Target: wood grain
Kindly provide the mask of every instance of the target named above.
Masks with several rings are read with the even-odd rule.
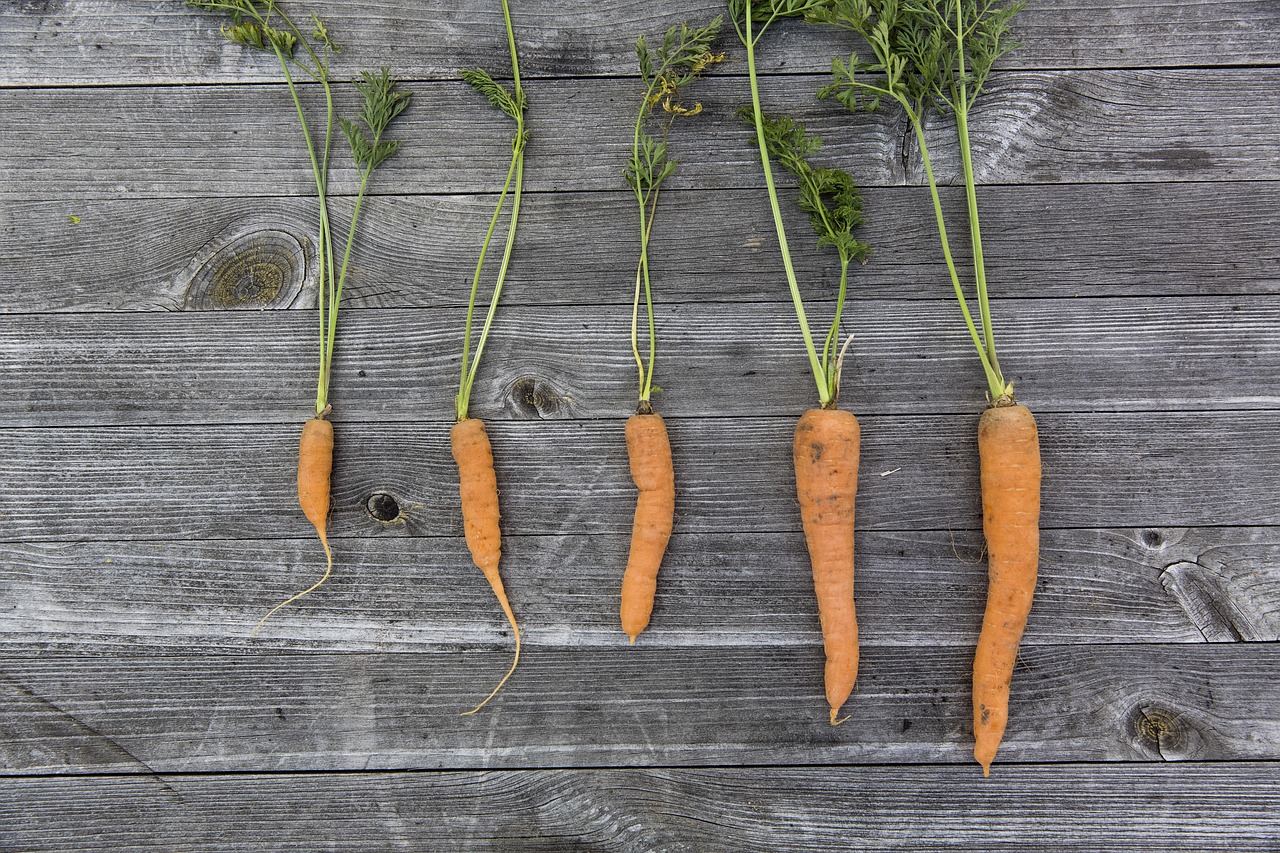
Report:
[[[988,279],[997,294],[1022,297],[1243,295],[1280,293],[1280,256],[1273,250],[1280,182],[1243,182],[983,187],[980,191]],[[278,263],[266,271],[297,288],[314,285],[315,203],[301,198],[152,199],[148,200],[0,201],[0,280],[15,282],[0,298],[0,313],[220,310],[228,303],[207,298],[221,280],[253,284],[235,261],[288,239],[306,250],[303,265]],[[369,201],[343,300],[348,307],[431,307],[464,305],[493,196],[383,196]],[[660,306],[691,301],[778,301],[785,298],[785,280],[763,189],[716,191],[689,189],[665,193],[652,235],[654,284]],[[634,198],[622,192],[532,194],[524,204],[519,243],[503,298],[506,305],[629,305],[628,270],[636,242]],[[866,221],[858,236],[875,247],[872,261],[854,272],[854,299],[948,298],[950,291],[925,188],[869,188],[863,192]],[[807,222],[784,188],[785,212],[799,279],[823,291],[835,285],[833,254],[814,249]],[[240,308],[311,307],[314,295],[291,301],[259,284],[258,298],[242,302]],[[947,214],[964,215],[963,190],[942,188]],[[344,220],[350,206],[342,199],[333,207]],[[968,247],[956,245],[957,258],[966,259]]]
[[[373,522],[368,537],[340,542],[335,576],[326,586],[272,617],[257,642],[249,643],[248,632],[271,606],[314,581],[323,565],[316,543],[303,539],[147,542],[17,543],[0,545],[0,600],[13,602],[0,629],[10,653],[25,647],[33,652],[192,653],[272,648],[325,652],[393,652],[498,641],[502,618],[459,537],[422,540],[376,536]],[[1042,539],[1040,580],[1024,646],[1128,643],[1275,642],[1280,639],[1280,529],[1274,528],[1051,529]],[[641,646],[651,649],[678,647],[815,649],[820,643],[808,559],[799,533],[675,533],[663,566],[653,620]],[[981,535],[966,532],[864,531],[858,538],[857,600],[863,646],[973,646],[986,592]],[[504,536],[504,573],[527,647],[618,648],[618,590],[628,547],[625,534]]]
[[[1280,166],[1280,68],[1245,69],[1036,72],[1007,72],[994,80],[970,121],[977,181],[984,184],[1017,184],[1277,180]],[[0,90],[0,110],[11,117],[9,131],[0,137],[1,198],[20,200],[311,195],[314,185],[285,86],[237,86]],[[461,82],[413,83],[414,105],[397,122],[396,136],[412,141],[380,169],[369,192],[405,194],[493,192],[505,174],[510,148],[510,122]],[[530,191],[617,190],[632,133],[636,95],[631,79],[531,80],[526,186]],[[910,134],[895,113],[853,117],[837,103],[816,101],[821,74],[772,78],[762,90],[765,110],[786,110],[827,140],[823,159],[847,168],[866,186],[922,184],[925,177]],[[744,78],[705,80],[698,92],[707,109],[675,150],[684,167],[669,182],[674,187],[736,189],[764,184],[748,128],[733,117],[733,109],[750,98]],[[940,183],[955,183],[961,167],[950,124],[930,121],[930,149]],[[335,160],[331,192],[353,194],[356,174],[344,154]],[[339,92],[339,110],[352,112],[351,91]],[[304,94],[314,107],[323,104],[317,90]],[[67,115],[77,116],[74,134],[65,128]]]
[[[0,7],[0,85],[85,85],[273,81],[280,75],[272,59],[227,44],[218,32],[219,16],[145,0],[25,0]],[[1016,18],[1016,34],[1025,45],[1005,60],[1006,67],[1102,68],[1276,63],[1280,56],[1272,37],[1278,14],[1267,0],[1162,0],[1141,4],[1099,4],[1081,0],[1061,0],[1052,4],[1033,4]],[[318,12],[345,50],[334,66],[340,80],[392,56],[398,74],[413,79],[455,77],[458,68],[479,65],[499,67],[505,48],[499,11],[431,0],[407,7],[391,0],[317,0],[305,6]],[[703,1],[658,5],[628,0],[603,6],[583,0],[534,0],[514,9],[524,73],[530,77],[634,74],[634,39],[642,33],[654,36],[683,19],[695,22],[723,13],[723,3]],[[847,55],[855,46],[851,37],[786,21],[773,32],[760,58],[766,71],[827,71],[830,56]],[[742,53],[728,25],[722,46]]]
[[[294,425],[228,426],[220,429],[143,427],[5,430],[7,454],[0,458],[0,541],[74,541],[78,539],[311,538],[296,507],[296,452],[301,419]],[[1280,469],[1255,463],[1280,452],[1280,411],[1046,414],[1039,418],[1045,473],[1041,527],[1164,527],[1280,524],[1280,507],[1256,496],[1280,492]],[[619,418],[587,421],[488,421],[502,493],[504,534],[626,533],[634,506]],[[789,451],[794,418],[670,419],[677,483],[676,528],[683,532],[792,531],[799,529]],[[975,444],[977,412],[964,416],[863,416],[863,464],[869,472],[896,471],[889,477],[865,477],[859,491],[859,527],[865,530],[970,530],[979,522]],[[386,493],[411,510],[405,524],[386,532],[397,535],[460,535],[456,473],[447,448],[448,422],[338,425],[330,530],[340,552],[344,537],[368,534],[371,522],[365,505],[374,493]]]
[[[1280,769],[1272,762],[1236,766],[1183,763],[1120,767],[1077,764],[1001,766],[990,780],[975,780],[967,767],[760,768],[231,775],[0,779],[0,811],[13,843],[34,853],[79,849],[207,853],[230,850],[316,851],[320,832],[334,848],[348,851],[431,850],[556,853],[567,850],[624,853],[688,853],[711,850],[776,853],[783,838],[788,851],[823,853],[830,850],[951,851],[1090,853],[1102,849],[1154,853],[1181,851],[1271,851],[1278,824],[1272,806],[1280,790]],[[929,804],[928,820],[911,818],[922,801]]]
[[[313,397],[316,349],[313,312],[239,312],[115,315],[105,336],[102,315],[52,315],[0,318],[0,426],[103,426],[117,424],[294,423]],[[1280,395],[1270,381],[1280,370],[1280,304],[1250,297],[1188,298],[998,300],[994,308],[1006,376],[1038,412],[1280,408]],[[668,305],[659,309],[658,409],[671,417],[767,415],[795,416],[816,403],[816,393],[790,303]],[[637,380],[628,341],[629,306],[503,310],[473,396],[474,413],[484,417],[540,420],[626,417],[634,412]],[[975,412],[983,406],[980,368],[954,303],[855,299],[847,307],[843,333],[855,339],[842,379],[841,404],[860,415]],[[333,398],[336,421],[419,421],[447,415],[456,391],[463,309],[378,310],[345,312],[334,365]],[[819,343],[832,307],[815,301],[808,307]]]
[[[830,727],[822,694],[821,644],[808,647],[627,647],[625,637],[609,648],[529,647],[516,673],[481,716],[462,717],[509,663],[509,638],[417,653],[357,654],[270,653],[163,655],[3,654],[0,761],[9,773],[181,773],[395,769],[543,768],[592,766],[972,763],[970,687],[972,648],[866,647],[846,724]],[[1280,723],[1268,712],[1280,699],[1280,653],[1274,643],[1027,647],[1014,676],[1009,728],[1000,752],[1001,764],[1087,761],[1280,760]]]

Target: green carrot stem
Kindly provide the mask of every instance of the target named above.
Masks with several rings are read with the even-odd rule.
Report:
[[[910,116],[920,149],[934,208],[941,245],[956,297],[969,333],[980,358],[994,401],[1005,394],[1004,382],[988,358],[985,347],[972,318],[951,251],[935,176],[933,171],[921,121],[918,115],[910,111]]]
[[[745,31],[744,43],[747,51],[748,73],[752,98],[752,106],[758,144],[776,232],[778,237],[784,267],[795,310],[818,391],[820,404],[825,408],[830,400],[827,380],[822,366],[819,361],[809,328],[790,254],[763,128],[764,122],[757,79],[752,28],[751,0],[746,0]]]

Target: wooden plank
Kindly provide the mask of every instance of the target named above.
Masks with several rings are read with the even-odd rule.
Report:
[[[128,0],[71,0],[28,2],[0,6],[0,86],[274,81],[280,74],[270,57],[248,53],[225,43],[216,30],[221,19],[173,4]],[[1016,19],[1016,33],[1025,46],[1005,60],[1006,67],[1049,68],[1251,65],[1275,64],[1280,58],[1272,33],[1277,23],[1275,6],[1263,0],[1157,0],[1141,4],[1099,4],[1081,0],[1061,0],[1052,4],[1033,4]],[[415,3],[410,9],[389,0],[317,0],[304,7],[318,11],[345,50],[335,62],[335,76],[347,80],[360,69],[392,61],[398,74],[415,79],[454,77],[458,68],[479,65],[501,69],[506,48],[496,3],[479,10],[435,0]],[[531,77],[635,74],[633,42],[640,33],[655,35],[679,20],[701,21],[723,12],[723,3],[703,1],[659,8],[632,0],[603,6],[582,0],[525,4],[515,10],[523,73]],[[777,28],[760,54],[764,70],[825,72],[832,56],[846,56],[857,44],[844,34],[785,22]],[[720,45],[733,53],[732,71],[742,72],[741,50],[730,28]]]
[[[1276,180],[1280,169],[1280,68],[1051,72],[1011,72],[1001,75],[970,120],[977,180],[986,184]],[[9,131],[0,138],[0,172],[7,174],[0,196],[21,200],[308,195],[315,191],[284,86],[238,86],[23,90],[0,90],[0,110],[10,116]],[[397,136],[411,141],[381,169],[371,192],[400,194],[482,192],[496,190],[510,158],[510,122],[461,82],[412,83],[416,103],[399,121]],[[531,81],[527,188],[532,191],[617,190],[633,126],[634,84],[627,79]],[[763,90],[767,110],[787,109],[827,140],[824,158],[849,169],[865,185],[923,184],[923,170],[897,114],[852,117],[838,103],[817,101],[813,93],[826,79],[819,74],[772,78]],[[672,186],[724,189],[760,186],[763,178],[748,128],[732,116],[735,106],[749,100],[745,79],[706,80],[699,93],[708,110],[673,146],[684,167],[672,179]],[[951,128],[944,122],[931,123],[931,149],[940,182],[954,183],[960,169]],[[338,194],[354,192],[355,173],[342,155],[330,184]],[[352,112],[351,91],[339,95],[339,111]],[[73,134],[65,129],[68,115],[77,116]],[[318,91],[305,95],[317,107]]]
[[[194,653],[268,647],[317,651],[387,652],[493,642],[502,624],[492,597],[460,538],[435,539],[427,548],[414,539],[374,537],[338,543],[336,576],[328,585],[272,617],[256,643],[247,635],[269,608],[311,583],[320,572],[318,547],[308,540],[225,540],[160,543],[100,542],[0,544],[0,600],[12,603],[0,630],[8,650]],[[1208,528],[1045,531],[1038,589],[1024,646],[1111,643],[1275,642],[1280,639],[1280,528]],[[640,642],[645,647],[820,647],[807,554],[800,533],[675,534],[666,555],[652,622]],[[863,532],[859,537],[857,595],[861,642],[866,646],[972,646],[981,621],[986,581],[979,532]],[[627,535],[505,536],[503,543],[507,590],[521,624],[525,645],[617,648],[624,643],[618,624],[618,590],[628,547]],[[372,506],[397,522],[384,498]]]
[[[0,270],[22,277],[22,286],[5,290],[0,312],[131,311],[309,306],[314,300],[297,296],[314,277],[314,203],[307,199],[237,199],[0,201]],[[1280,294],[1280,260],[1273,249],[1280,182],[1156,183],[1137,190],[1127,185],[990,186],[980,192],[988,280],[999,293],[1025,297]],[[466,304],[476,254],[495,198],[485,195],[377,197],[367,203],[363,229],[344,296],[349,307],[429,307]],[[675,190],[665,194],[652,237],[655,284],[661,306],[681,302],[785,300],[785,281],[764,191]],[[503,300],[508,305],[630,304],[627,253],[636,245],[634,198],[624,192],[534,194],[525,201],[518,246]],[[858,235],[875,248],[872,262],[854,272],[854,298],[946,298],[950,294],[926,189],[869,187],[863,194],[867,221]],[[801,281],[831,285],[835,266],[830,251],[814,251],[806,222],[784,189],[794,262]],[[963,216],[963,191],[943,188],[947,212]],[[271,282],[263,284],[245,258],[270,265]],[[208,298],[220,287],[232,289],[221,301]],[[341,200],[334,207],[344,219],[350,206]],[[968,246],[956,246],[961,263]]]
[[[6,454],[0,458],[0,541],[157,540],[302,537],[312,535],[296,508],[297,425],[258,425],[215,428],[145,427],[5,430]],[[1280,492],[1280,470],[1257,462],[1280,452],[1280,411],[1046,414],[1039,418],[1046,475],[1041,520],[1042,528],[1255,525],[1280,525],[1278,504],[1257,497]],[[621,437],[621,418],[593,421],[489,422],[502,494],[503,528],[508,535],[627,533],[635,500]],[[671,429],[677,481],[677,529],[689,532],[798,531],[791,457],[794,418],[725,417],[714,419],[673,419]],[[863,420],[863,476],[859,492],[859,525],[866,530],[969,530],[979,522],[974,412],[966,416],[865,416]],[[448,448],[448,422],[339,425],[330,534],[339,539],[381,530],[365,508],[372,494],[388,494],[409,511],[405,524],[387,533],[413,536],[460,535],[456,473]]]
[[[655,648],[647,645],[582,648],[530,647],[508,684],[478,716],[459,716],[487,693],[510,663],[511,648],[502,642],[419,653],[370,654],[106,655],[3,655],[0,761],[9,773],[155,772],[159,773],[767,764],[943,763],[972,766],[971,647],[865,647],[847,724],[831,727],[822,693],[821,646]],[[1024,762],[1080,761],[1271,760],[1280,759],[1280,651],[1274,643],[1039,647],[1023,648],[1014,681],[1009,724],[995,771]]]
[[[110,315],[38,315],[0,319],[0,426],[219,423],[293,423],[313,398],[318,345],[311,311]],[[1280,408],[1280,391],[1271,380],[1280,372],[1280,304],[1257,297],[998,301],[995,310],[1006,377],[1037,412]],[[746,305],[674,305],[661,308],[657,407],[672,417],[792,415],[816,403],[816,392],[790,303],[757,303]],[[608,308],[507,309],[485,352],[487,369],[477,381],[472,408],[479,415],[534,419],[619,418],[634,413],[637,378],[628,340],[629,306]],[[968,413],[982,406],[982,374],[956,307],[951,301],[872,301],[856,299],[848,306],[844,334],[855,338],[843,378],[842,402],[859,414]],[[335,421],[407,421],[447,416],[452,411],[465,309],[377,310],[345,312],[333,381]],[[820,345],[832,306],[815,303],[808,306]],[[252,399],[241,393],[247,381],[255,387]]]
[[[1207,763],[1118,768],[1092,765],[1005,766],[988,780],[976,779],[968,767],[756,768],[236,775],[0,779],[0,816],[10,828],[9,841],[30,853],[79,849],[208,853],[213,851],[422,850],[556,852],[568,850],[607,850],[616,853],[707,850],[824,852],[833,850],[1038,852],[1049,853],[1216,851],[1272,851],[1279,825],[1273,805],[1280,792],[1280,768],[1269,762],[1229,767]],[[321,836],[333,847],[317,846]]]

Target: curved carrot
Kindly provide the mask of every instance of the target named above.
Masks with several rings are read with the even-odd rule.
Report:
[[[474,562],[488,581],[513,629],[515,641],[515,657],[508,672],[486,698],[464,715],[476,713],[500,690],[515,670],[520,657],[520,632],[499,573],[501,550],[497,480],[494,468],[492,450],[482,420],[474,418],[467,418],[457,422],[451,430],[452,452],[459,471],[461,506],[466,541]]]
[[[1041,467],[1037,429],[1033,414],[1022,404],[988,408],[981,418],[978,431],[984,532],[987,544],[989,575],[987,603],[973,667],[974,756],[988,776],[1007,723],[1011,677],[1019,645],[1027,621],[1037,577]]]
[[[860,442],[858,419],[847,411],[832,409],[810,409],[800,418],[796,428],[793,448],[798,496],[804,532],[810,555],[826,657],[825,684],[831,724],[836,725],[838,711],[848,698],[856,681],[859,652],[854,596],[854,515]]]
[[[313,524],[326,555],[326,569],[322,577],[312,586],[276,605],[255,626],[251,636],[256,636],[265,621],[282,608],[315,590],[329,578],[332,570],[332,554],[327,542],[326,525],[331,503],[330,488],[334,441],[333,425],[321,416],[308,420],[304,425],[300,440],[297,482],[299,503],[307,519]]]
[[[655,597],[659,569],[672,531],[675,497],[672,455],[664,420],[656,413],[632,415],[626,423],[625,432],[632,479],[640,492],[635,512],[629,557],[622,584],[620,613],[622,628],[633,643],[649,622]]]

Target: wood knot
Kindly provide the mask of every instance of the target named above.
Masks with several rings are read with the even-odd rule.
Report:
[[[392,495],[381,492],[374,492],[366,501],[366,511],[376,520],[385,524],[393,523],[402,519],[401,508],[397,499]]]
[[[1154,550],[1159,550],[1165,543],[1165,536],[1160,530],[1152,529],[1148,529],[1141,532],[1140,537],[1145,547]]]
[[[220,235],[204,247],[193,263],[194,267],[184,300],[184,310],[229,310],[287,308],[298,302],[307,280],[308,254],[303,244],[289,233],[272,228],[229,236]]]
[[[540,378],[525,376],[517,379],[508,386],[504,408],[514,416],[525,419],[546,419],[560,416],[568,409],[568,398],[563,395],[550,383]]]
[[[1188,723],[1184,716],[1164,708],[1148,705],[1140,705],[1131,712],[1132,733],[1142,747],[1166,760],[1183,760],[1205,757],[1208,752],[1208,746],[1200,732]]]

